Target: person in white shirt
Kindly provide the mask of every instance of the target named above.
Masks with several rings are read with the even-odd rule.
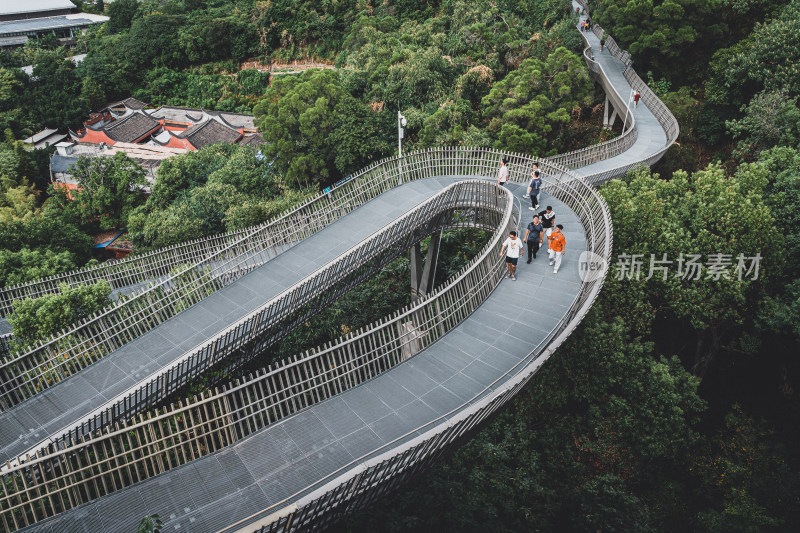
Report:
[[[507,248],[506,261],[508,272],[505,278],[510,278],[515,281],[515,273],[518,260],[523,251],[523,241],[517,237],[516,231],[511,231],[508,238],[503,243],[500,255],[502,257]]]
[[[502,157],[501,162],[501,166],[498,172],[497,183],[500,186],[505,186],[508,180],[508,172],[507,159]]]

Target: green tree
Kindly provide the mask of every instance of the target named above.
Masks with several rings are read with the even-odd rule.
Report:
[[[146,184],[144,168],[121,152],[111,157],[100,157],[92,159],[80,156],[73,169],[73,175],[79,183],[79,189],[72,192],[74,200],[68,204],[77,214],[82,224],[89,225],[98,224],[101,229],[121,228],[126,226],[129,213],[138,206],[145,202],[145,194],[143,188]]]
[[[679,80],[699,79],[703,74],[711,53],[720,47],[720,39],[725,38],[729,27],[720,16],[721,3],[717,1],[679,0],[600,0],[592,15],[594,22],[602,25],[621,46],[632,53],[636,62],[645,68],[636,69],[642,71],[651,70],[664,74],[669,78]]]
[[[71,287],[66,284],[61,284],[59,293],[45,295],[35,299],[18,300],[13,302],[13,312],[7,319],[13,330],[15,342],[21,345],[27,345],[60,332],[112,303],[109,298],[111,288],[107,281],[101,280],[94,284]]]
[[[0,287],[10,286],[68,271],[74,269],[78,266],[75,254],[67,250],[57,252],[47,248],[43,248],[32,250],[26,247],[18,251],[13,251],[4,249],[0,250]]]
[[[790,486],[798,481],[797,473],[790,470],[784,462],[785,452],[775,438],[774,433],[763,420],[757,421],[739,405],[735,404],[725,418],[724,424],[705,447],[703,454],[699,455],[694,469],[711,508],[698,513],[698,521],[703,529],[710,532],[753,532],[770,530],[782,526],[783,522],[778,516],[782,514],[783,502],[793,499]]]
[[[90,109],[99,110],[107,101],[105,92],[99,82],[89,76],[83,79],[81,87],[81,98],[85,100]]]
[[[776,226],[785,239],[785,251],[783,255],[783,272],[773,278],[771,287],[761,300],[757,318],[756,332],[749,342],[765,351],[777,353],[791,353],[800,350],[800,214],[795,206],[800,205],[800,153],[796,148],[778,147],[762,153],[760,159],[751,167],[761,168],[769,177],[770,183],[766,191],[765,199],[775,219]]]
[[[108,10],[109,20],[107,24],[109,33],[115,33],[126,30],[130,28],[139,6],[139,0],[117,0],[109,5]]]
[[[734,139],[740,139],[737,148],[738,154],[742,159],[753,161],[761,151],[777,146],[786,146],[797,147],[800,142],[800,109],[797,105],[798,96],[790,97],[786,88],[775,91],[765,91],[754,96],[747,106],[743,106],[741,110],[744,114],[742,118],[726,122],[726,127]]]
[[[535,59],[527,59],[521,63],[520,67],[501,80],[495,83],[488,95],[482,99],[483,115],[490,120],[487,130],[496,138],[494,147],[536,155],[548,155],[556,150],[559,128],[570,121],[573,109],[590,103],[592,92],[591,84],[585,64],[574,54],[563,48],[559,48],[542,61]]]
[[[75,65],[71,60],[62,58],[62,51],[39,51],[33,58],[34,66],[32,78],[32,89],[26,95],[26,107],[36,123],[58,128],[74,127],[82,123],[89,110],[88,104],[79,96],[81,83],[77,75]]]
[[[20,96],[24,87],[23,81],[11,70],[7,68],[0,68],[0,112],[6,112],[18,106],[19,102]]]
[[[6,189],[5,191],[0,192],[0,223],[7,223],[17,220],[28,221],[37,214],[39,201],[39,191],[35,189],[34,185],[29,184],[24,177],[19,183]]]
[[[298,76],[277,78],[264,97],[254,109],[258,124],[268,145],[263,149],[268,158],[277,157],[275,163],[286,172],[286,179],[300,188],[313,184],[325,184],[338,180],[353,165],[365,162],[364,150],[377,145],[374,136],[377,125],[376,120],[368,120],[365,127],[355,125],[352,116],[366,118],[370,117],[343,87],[338,73],[332,70],[309,70]],[[346,141],[342,146],[336,144],[340,141]]]
[[[210,175],[225,166],[227,161],[236,148],[234,145],[214,145],[197,151],[193,151],[165,160],[158,168],[155,182],[152,187],[152,193],[148,199],[147,204],[148,209],[162,209],[172,204],[181,192],[200,186],[206,183]]]
[[[757,294],[767,284],[781,262],[783,239],[775,225],[775,219],[763,197],[769,179],[763,168],[748,168],[728,177],[720,166],[711,166],[690,176],[677,171],[669,182],[655,179],[648,170],[637,171],[624,180],[614,180],[604,188],[603,195],[609,202],[615,223],[615,250],[624,250],[630,266],[635,253],[648,260],[652,255],[660,260],[666,255],[676,269],[683,268],[682,277],[674,274],[664,279],[658,272],[646,282],[648,299],[662,318],[662,327],[669,328],[665,338],[679,339],[689,333],[694,345],[687,356],[694,375],[704,377],[723,345],[736,339],[746,320],[753,313]],[[761,268],[755,281],[742,270],[741,281],[735,271],[739,254],[747,258],[761,255]],[[726,254],[720,259],[727,263],[727,277],[710,274],[707,265],[715,254]],[[699,270],[688,267],[691,254],[698,254]],[[621,268],[627,277],[632,272],[621,262],[611,269]],[[678,350],[677,344],[666,349]],[[683,256],[684,264],[677,263]]]
[[[208,176],[207,183],[231,184],[238,193],[256,197],[270,199],[281,193],[276,169],[261,157],[260,161],[256,156],[255,150],[248,148],[237,148],[225,162],[224,166],[215,171]]]
[[[119,42],[121,57],[124,57],[129,69],[143,71],[152,66],[165,66],[173,68],[180,68],[187,65],[185,54],[177,44],[179,31],[183,23],[183,17],[173,16],[161,13],[153,13],[141,18],[134,19],[127,37]]]

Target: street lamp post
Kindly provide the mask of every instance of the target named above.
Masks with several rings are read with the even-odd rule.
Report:
[[[408,124],[406,119],[398,109],[398,155],[402,157],[402,140],[404,137],[404,127]]]
[[[398,163],[400,171],[399,178],[399,182],[402,183],[403,182],[402,175],[402,140],[404,137],[404,128],[407,124],[407,121],[398,108],[398,156],[399,158]]]

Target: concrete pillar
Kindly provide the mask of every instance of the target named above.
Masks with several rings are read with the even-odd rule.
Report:
[[[438,256],[441,238],[441,231],[431,235],[430,241],[423,266],[423,262],[419,243],[415,243],[411,248],[410,255],[411,285],[412,297],[413,301],[422,298],[432,290],[434,282],[435,272],[435,267]]]
[[[609,113],[609,103],[607,95],[605,96],[604,109],[603,127],[606,128],[608,127]]]
[[[615,108],[614,110],[611,117],[609,121],[608,127],[610,130],[613,126],[615,122],[617,115],[617,111]]]

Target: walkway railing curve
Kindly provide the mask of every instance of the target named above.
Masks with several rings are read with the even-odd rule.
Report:
[[[584,283],[579,296],[553,331],[512,373],[517,372],[501,385],[476,396],[473,401],[440,418],[437,424],[430,424],[354,461],[331,476],[228,528],[223,532],[261,532],[296,531],[310,528],[319,529],[363,507],[425,469],[446,450],[456,444],[517,394],[553,352],[578,325],[596,299],[604,281],[604,277],[591,283]],[[572,198],[589,198],[591,200],[567,202],[579,215],[587,230],[587,235],[593,235],[605,228],[605,246],[600,250],[593,244],[590,249],[602,251],[600,255],[608,261],[611,253],[611,221],[604,200],[590,187],[624,175],[638,165],[651,165],[660,159],[677,138],[679,126],[671,112],[631,68],[630,54],[623,51],[611,40],[611,52],[627,66],[624,75],[631,87],[641,92],[643,102],[656,116],[666,135],[666,143],[660,150],[639,160],[581,178],[564,172],[558,180],[558,186],[571,191],[561,193]],[[590,55],[584,55],[591,70]],[[422,435],[412,438],[413,434],[422,431]],[[599,67],[598,74],[606,74]]]
[[[527,357],[468,402],[433,421],[353,461],[336,472],[296,493],[281,502],[223,530],[227,532],[240,531],[291,531],[323,528],[327,523],[335,521],[367,504],[426,468],[443,453],[473,431],[516,394],[584,318],[599,294],[605,279],[605,274],[584,282],[568,310],[556,325]],[[606,260],[610,259],[613,234],[608,207],[597,191],[564,169],[560,179],[547,179],[547,192],[568,205],[579,217],[585,228],[588,249]],[[518,177],[516,181],[524,184],[527,180]],[[526,156],[518,156],[518,161],[524,160]]]
[[[199,442],[233,442],[273,419],[265,413],[290,413],[336,393],[338,385],[383,368],[362,358],[363,345],[368,353],[388,352],[393,345],[413,352],[420,338],[404,329],[396,333],[395,344],[363,343],[370,328],[284,364],[278,372],[284,393],[256,403],[242,399],[237,404],[234,389],[241,392],[263,380],[277,367],[216,393],[205,396],[178,410],[191,420],[182,428],[161,431],[154,442],[139,441],[119,448],[109,445],[95,470],[84,468],[81,479],[68,477],[76,463],[69,462],[78,455],[76,448],[41,450],[40,456],[24,460],[4,482],[16,490],[5,501],[19,513],[49,513],[65,503],[54,500],[71,497],[72,478],[76,489],[97,493],[107,471],[119,481],[138,468],[170,468],[177,449]],[[291,531],[311,527],[318,528],[369,503],[383,492],[413,476],[470,433],[511,399],[586,316],[602,287],[604,275],[584,281],[572,305],[545,339],[520,363],[470,401],[389,444],[366,454],[277,504],[233,526],[225,531]],[[584,226],[589,250],[609,261],[613,237],[608,207],[592,185],[621,175],[634,166],[656,162],[676,139],[679,125],[654,93],[640,89],[643,103],[651,109],[667,135],[664,147],[637,160],[582,178],[553,160],[541,160],[546,191],[567,204],[578,216]],[[439,176],[494,176],[501,156],[511,161],[510,180],[526,183],[534,160],[523,155],[478,148],[446,148],[414,153],[402,158],[388,158],[364,170],[359,179],[342,185],[357,188],[381,183],[389,188],[408,180]],[[336,358],[319,360],[332,365],[331,373],[318,367],[303,367],[305,358],[338,350]],[[425,336],[436,332],[439,326],[424,313],[419,324],[431,324],[420,330]],[[624,76],[635,89],[641,80],[629,67]],[[400,320],[403,313],[419,316],[421,309],[405,309],[387,320]],[[598,145],[596,150],[611,153],[626,143],[619,141],[612,150]],[[48,478],[54,494],[51,499],[44,471],[59,478]],[[145,418],[133,422],[139,428],[147,426]],[[478,298],[468,290],[464,302]],[[421,301],[419,305],[431,305],[434,297]],[[469,266],[482,263],[485,252]],[[168,448],[171,454],[158,455],[163,448]],[[95,434],[90,439],[103,439],[103,434]],[[213,413],[200,416],[201,409]],[[116,430],[103,429],[109,436]],[[136,466],[126,467],[128,459]],[[367,201],[367,194],[358,200]]]
[[[16,467],[3,472],[0,487],[0,524],[16,529],[141,480],[219,449],[281,418],[352,387],[388,369],[432,343],[458,324],[484,301],[504,275],[498,252],[507,232],[518,227],[519,215],[513,198],[508,192],[486,181],[462,181],[449,187],[415,210],[432,216],[427,207],[457,209],[459,216],[447,226],[491,228],[495,234],[479,255],[448,283],[421,302],[401,310],[368,328],[353,333],[334,343],[270,368],[244,383],[239,383],[222,393],[206,394],[184,406],[172,407],[161,415],[142,417],[132,423],[122,420],[117,427],[92,434],[69,433],[30,457],[20,458]],[[364,260],[364,253],[386,240],[386,229],[353,251]],[[415,218],[413,211],[392,224],[415,238],[411,221]],[[336,261],[348,268],[347,253]],[[253,329],[253,321],[241,322],[246,330]],[[324,283],[330,282],[332,276],[325,276]],[[408,242],[399,247],[406,250]]]

